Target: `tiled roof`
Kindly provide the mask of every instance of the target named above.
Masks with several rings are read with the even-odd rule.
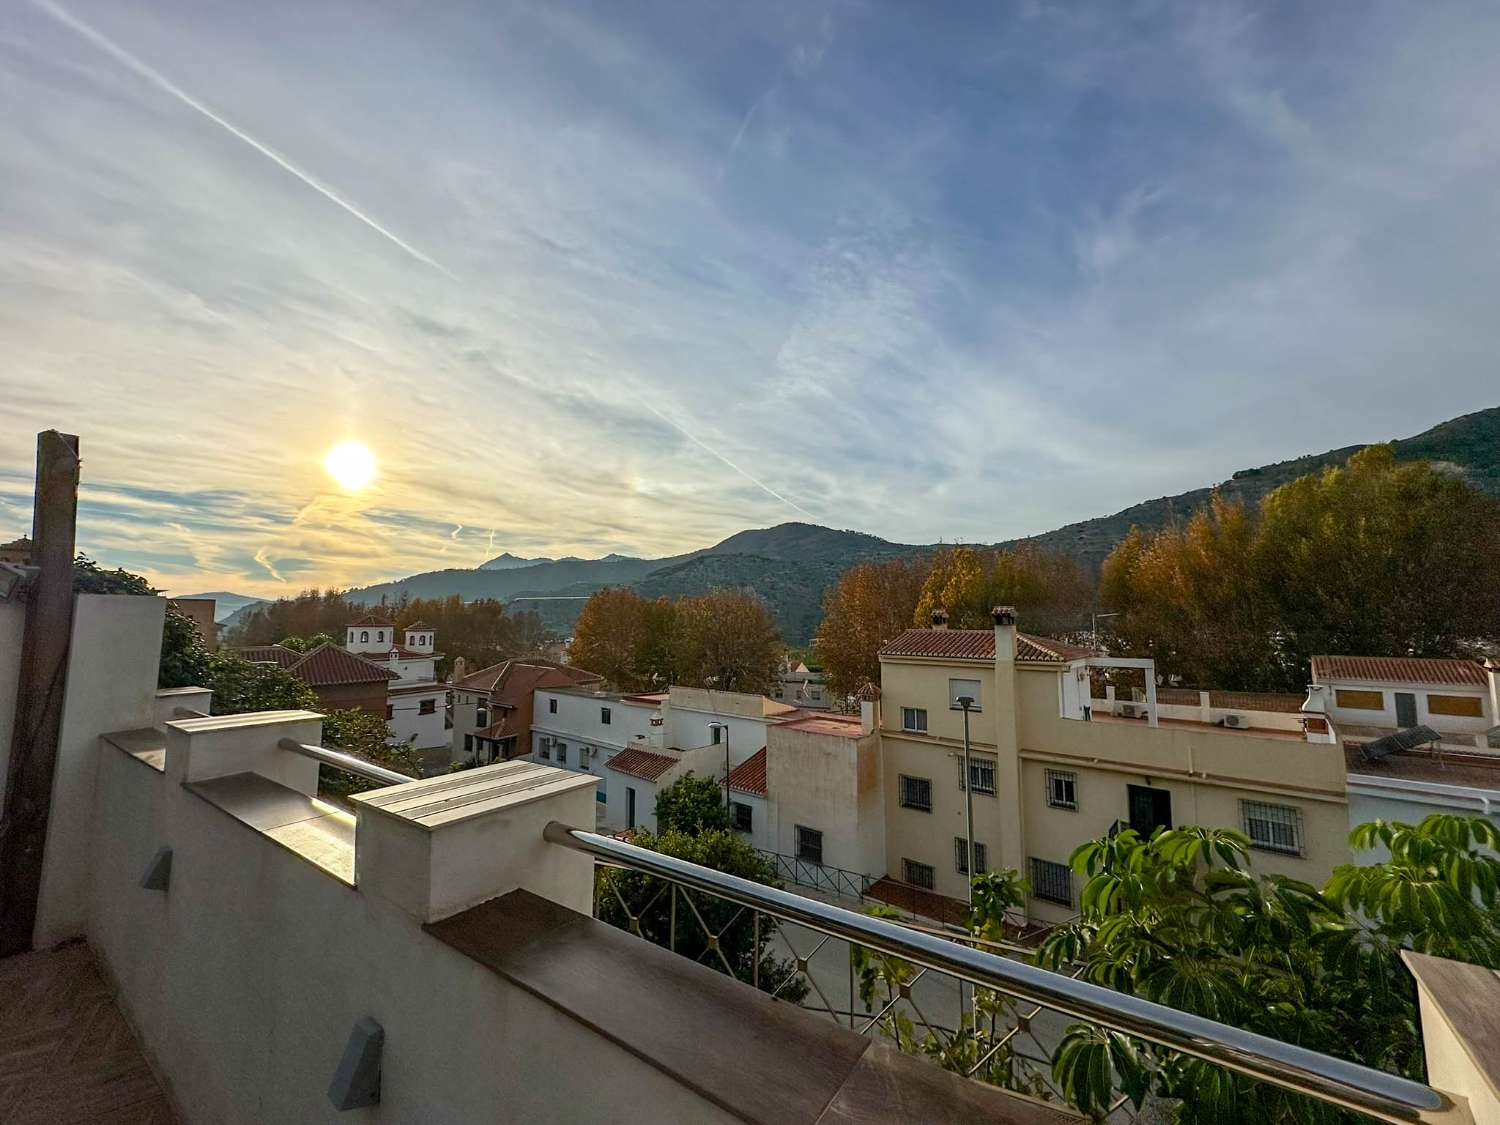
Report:
[[[914,628],[909,629],[886,644],[878,655],[994,660],[995,655],[994,629],[969,630]],[[1021,662],[1063,663],[1094,655],[1092,650],[1049,638],[1044,638],[1017,632],[1017,659]]]
[[[878,701],[881,697],[881,691],[880,687],[871,681],[867,680],[862,686],[857,693],[857,698],[862,701]]]
[[[419,621],[411,623],[404,627],[404,631],[432,631],[433,627],[424,621]]]
[[[16,539],[0,545],[0,549],[31,550],[34,546],[33,541],[28,537],[24,535]]]
[[[1488,683],[1484,667],[1471,660],[1397,657],[1324,656],[1314,655],[1311,662],[1313,680],[1335,679],[1359,681],[1394,681],[1408,683],[1474,687],[1486,687]]]
[[[608,768],[649,781],[655,782],[678,762],[677,758],[638,749],[625,749],[615,754],[607,763]]]
[[[512,717],[508,716],[475,732],[473,737],[491,740],[498,740],[517,735],[518,730],[512,721]]]
[[[366,626],[393,627],[393,622],[390,621],[373,614],[368,614],[350,623],[354,627]]]
[[[388,668],[330,643],[325,643],[289,667],[291,672],[310,686],[315,687],[359,683],[383,683],[399,677]]]
[[[236,654],[246,661],[253,663],[273,663],[283,668],[289,667],[303,658],[304,654],[284,647],[278,643],[269,645],[253,646],[237,649]]]
[[[733,769],[722,784],[727,783],[730,789],[741,791],[760,796],[767,796],[767,750],[763,748]]]
[[[539,658],[527,658],[502,661],[466,675],[457,685],[461,689],[492,692],[502,687],[508,687],[512,676],[516,676],[520,669],[532,669],[539,673],[552,673],[551,677],[537,675],[537,679],[547,679],[548,683],[535,686],[576,685],[602,682],[602,678],[594,673],[568,665]]]

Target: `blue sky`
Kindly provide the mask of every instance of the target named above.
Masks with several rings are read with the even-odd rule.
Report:
[[[790,518],[857,528],[905,542],[1008,539],[1227,477],[1235,469],[1355,442],[1398,437],[1499,401],[1500,9],[1490,3],[712,4],[158,3],[17,0],[0,17],[0,341],[0,533],[26,527],[35,431],[51,425],[81,434],[86,459],[80,544],[177,592],[220,587],[267,594],[477,563],[492,554],[668,554]],[[375,488],[346,496],[320,470],[323,451],[348,436],[367,442],[382,465]]]

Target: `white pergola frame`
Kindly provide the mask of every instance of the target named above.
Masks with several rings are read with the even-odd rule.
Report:
[[[1087,657],[1084,662],[1087,667],[1141,669],[1147,673],[1144,677],[1146,688],[1147,725],[1154,728],[1159,726],[1155,669],[1154,659],[1099,656]]]

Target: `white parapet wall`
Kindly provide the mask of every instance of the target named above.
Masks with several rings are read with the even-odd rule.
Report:
[[[95,832],[108,845],[94,851],[88,936],[119,989],[120,1000],[188,1123],[564,1121],[650,1119],[667,1122],[729,1121],[731,1116],[611,1041],[424,932],[424,923],[520,887],[581,912],[589,911],[593,864],[587,855],[541,841],[548,819],[593,826],[593,779],[518,761],[363,794],[356,800],[358,821],[310,797],[296,774],[306,760],[277,746],[280,739],[317,741],[317,716],[294,712],[271,716],[177,721],[171,725],[164,771],[105,738],[100,748]],[[384,1029],[379,1106],[340,1113],[327,1093],[354,1023],[369,1017]],[[173,853],[167,890],[144,890],[141,877],[164,846]],[[564,1080],[541,1079],[526,1059],[588,1060]],[[352,848],[351,879],[338,877],[319,848]],[[322,833],[286,834],[282,821],[302,815]]]

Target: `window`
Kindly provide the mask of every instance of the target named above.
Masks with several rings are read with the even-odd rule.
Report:
[[[899,802],[902,807],[931,813],[932,809],[932,784],[930,779],[899,775]]]
[[[1335,693],[1335,702],[1338,707],[1347,709],[1370,710],[1380,711],[1384,709],[1384,699],[1382,691],[1355,690],[1337,689]]]
[[[968,876],[968,852],[967,839],[963,837],[954,837],[955,855],[955,869],[961,875]],[[978,874],[983,874],[987,872],[987,850],[985,844],[975,840],[974,847],[975,866]]]
[[[734,827],[737,831],[748,833],[752,831],[753,815],[752,807],[747,804],[733,801],[732,808]]]
[[[992,796],[996,795],[995,768],[995,760],[987,758],[970,755],[970,777],[975,793]],[[959,786],[961,792],[964,787],[962,762],[960,758],[959,767]]]
[[[611,709],[608,707],[601,707],[600,716],[600,720],[603,725],[611,725]]]
[[[376,639],[379,643],[384,641],[384,634],[383,630],[379,630],[381,631],[377,631]]]
[[[428,698],[420,701],[418,711],[419,715],[431,715],[435,713],[435,708],[436,700]]]
[[[636,825],[636,799],[637,795],[634,787],[626,787],[627,807],[627,827],[634,828]]]
[[[822,701],[822,693],[821,689],[814,687],[809,690],[809,698],[813,701]]]
[[[1076,775],[1070,771],[1047,769],[1046,774],[1047,803],[1050,807],[1077,811]]]
[[[798,825],[796,831],[797,857],[802,860],[819,864],[823,863],[823,835],[821,831]]]
[[[474,751],[474,735],[464,735],[464,752],[472,755]]]
[[[1073,905],[1071,869],[1067,865],[1033,857],[1029,859],[1031,891],[1032,897],[1070,907]]]
[[[489,710],[487,704],[480,704],[476,710],[476,724],[481,727],[489,726]]]
[[[361,632],[360,639],[362,643],[369,641],[369,633],[367,630]]]
[[[1128,789],[1129,826],[1144,838],[1149,837],[1157,827],[1172,828],[1171,795],[1169,791],[1146,786],[1130,785]]]
[[[556,714],[558,709],[558,701],[554,698],[549,698],[548,705],[549,713]]]
[[[973,701],[969,710],[976,712],[981,710],[980,701],[980,681],[971,679],[949,679],[949,690],[950,709],[962,710],[958,701],[962,697],[968,697]]]
[[[567,764],[567,746],[564,742],[556,741],[554,745],[556,756],[556,761],[561,764]]]
[[[711,725],[711,745],[717,745],[721,744],[724,731],[724,727],[717,725]]]
[[[1294,807],[1246,800],[1241,802],[1244,829],[1254,847],[1290,855],[1302,855],[1300,811]]]
[[[902,728],[905,730],[925,733],[927,729],[927,714],[926,709],[902,707]]]
[[[915,886],[930,890],[935,888],[935,870],[931,865],[904,858],[902,862],[903,880]]]
[[[1482,697],[1476,696],[1460,696],[1427,694],[1427,709],[1430,715],[1483,718],[1484,714]]]
[[[546,760],[551,760],[551,743],[549,739],[544,738],[540,740],[538,752],[541,759]]]

